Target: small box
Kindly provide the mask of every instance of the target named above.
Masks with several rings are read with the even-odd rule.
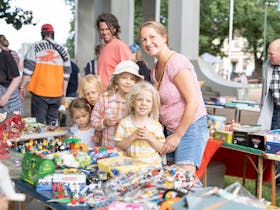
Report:
[[[255,134],[249,133],[248,136],[248,146],[253,148],[256,149],[264,150],[266,149],[265,144],[266,146],[266,136],[263,134]]]
[[[232,143],[235,144],[244,146],[248,146],[248,132],[244,131],[233,131],[233,138]]]
[[[44,159],[40,157],[29,153],[25,153],[22,162],[22,168],[21,179],[33,185],[36,185],[39,179],[40,179],[46,176],[55,172],[55,165],[52,160]]]
[[[214,139],[219,140],[221,140],[227,143],[232,143],[233,137],[233,132],[231,131],[223,131],[217,130],[219,131],[215,131],[214,135]]]
[[[280,142],[268,141],[266,143],[266,153],[276,154],[280,155]]]
[[[113,176],[113,170],[117,170],[118,172],[122,174],[126,174],[130,172],[135,172],[140,170],[144,168],[148,168],[149,166],[149,165],[141,161],[125,156],[117,156],[119,157],[115,157],[97,160],[97,164],[99,169],[103,169],[104,170],[112,176]]]

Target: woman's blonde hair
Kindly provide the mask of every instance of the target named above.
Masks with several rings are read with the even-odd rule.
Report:
[[[101,78],[99,76],[91,74],[89,74],[85,76],[80,79],[77,92],[78,97],[82,97],[83,99],[84,95],[84,90],[86,87],[86,86],[90,84],[90,85],[94,85],[100,92],[101,93],[103,92],[103,88]]]
[[[166,42],[167,46],[168,44],[168,34],[164,25],[159,22],[153,21],[148,21],[146,22],[145,22],[140,26],[139,31],[140,37],[139,35],[140,39],[141,44],[142,43],[141,36],[141,32],[142,28],[147,27],[153,28],[156,32],[162,36],[165,36],[167,41]]]
[[[150,117],[156,120],[160,119],[159,118],[160,98],[159,94],[156,88],[150,83],[146,81],[139,81],[139,82],[135,84],[131,90],[126,96],[127,105],[126,112],[127,112],[126,115],[133,114],[134,116],[135,112],[135,101],[138,94],[143,91],[147,91],[151,93],[152,95],[152,108],[150,113],[149,114]]]

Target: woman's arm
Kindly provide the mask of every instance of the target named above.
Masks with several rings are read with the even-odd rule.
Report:
[[[21,77],[19,76],[14,78],[13,78],[7,90],[4,94],[0,99],[0,106],[4,106],[8,103],[9,99],[12,94],[18,87],[21,80]]]

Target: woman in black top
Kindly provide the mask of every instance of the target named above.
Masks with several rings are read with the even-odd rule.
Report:
[[[3,112],[11,113],[16,111],[23,115],[24,112],[22,102],[19,95],[18,87],[21,80],[21,78],[19,72],[18,67],[12,55],[7,51],[1,48],[1,45],[0,48],[0,113],[5,113]]]

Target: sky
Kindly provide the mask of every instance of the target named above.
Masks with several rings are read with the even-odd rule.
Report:
[[[20,30],[14,29],[12,25],[6,23],[4,20],[0,19],[0,34],[4,34],[10,43],[9,48],[18,51],[21,47],[22,43],[32,43],[41,39],[40,30],[42,25],[46,23],[50,24],[54,27],[55,35],[55,39],[58,43],[63,44],[65,43],[69,35],[70,26],[70,22],[73,18],[70,6],[65,5],[64,0],[12,0],[14,5],[21,8],[25,10],[29,10],[33,11],[33,22],[37,23],[36,26],[30,25],[23,26]]]

